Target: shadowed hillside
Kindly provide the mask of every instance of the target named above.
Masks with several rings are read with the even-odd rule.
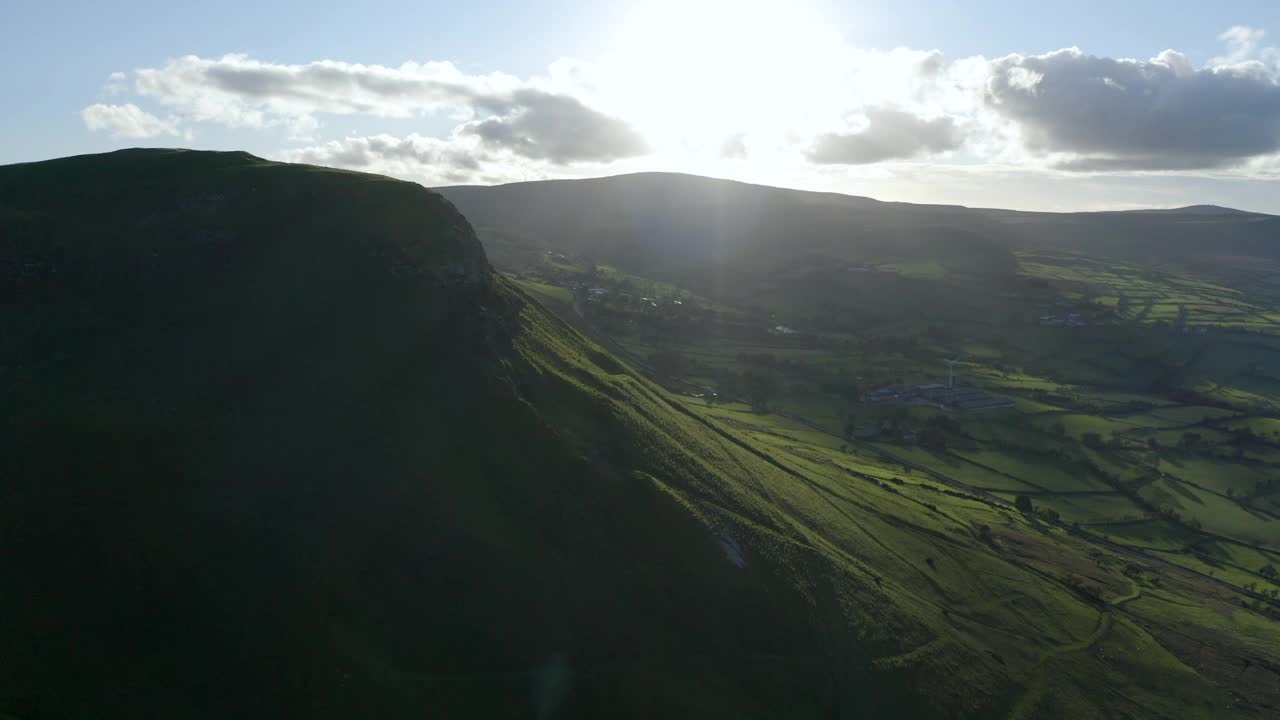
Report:
[[[707,291],[720,290],[714,277],[734,276],[736,285],[751,285],[778,274],[859,262],[937,262],[948,271],[1006,275],[1017,269],[1012,251],[1050,249],[1192,269],[1218,282],[1237,281],[1242,273],[1274,272],[1280,259],[1280,217],[1209,206],[1123,212],[1049,213],[883,202],[863,197],[792,190],[672,173],[642,173],[594,179],[523,182],[490,187],[463,186],[438,189],[470,218],[498,267],[506,269],[528,265],[542,251],[566,252]]]
[[[856,674],[833,684],[825,646],[816,643],[813,611],[792,579],[763,567],[745,572],[726,560],[714,522],[682,503],[675,489],[712,495],[767,524],[765,511],[735,502],[718,474],[725,463],[738,468],[740,482],[763,482],[772,468],[672,410],[645,384],[491,275],[466,221],[436,194],[385,178],[266,163],[243,154],[131,151],[0,170],[7,295],[4,354],[4,507],[0,517],[4,671],[0,676],[0,709],[19,717],[378,716],[653,716],[681,710],[728,718],[849,702],[859,707],[912,707],[900,682],[873,692]]]
[[[755,426],[752,416],[709,411],[655,385],[557,319],[508,279],[492,274],[470,224],[440,195],[388,178],[266,162],[241,153],[127,151],[0,168],[0,257],[5,298],[0,349],[0,648],[0,713],[17,718],[142,717],[1071,717],[1261,717],[1275,708],[1276,628],[1264,615],[1240,611],[1235,590],[1186,571],[1088,542],[1059,526],[876,453],[853,456],[800,426]],[[1235,675],[1238,658],[1248,658],[1252,674]]]
[[[890,258],[903,260],[936,259],[955,269],[999,273],[1013,270],[1013,257],[996,242],[1002,237],[999,227],[978,218],[963,225],[956,219],[973,217],[966,209],[952,206],[911,206],[831,193],[804,192],[672,173],[644,173],[596,179],[517,183],[493,187],[452,187],[439,190],[471,218],[500,268],[528,259],[530,252],[544,246],[593,257],[600,262],[621,265],[638,272],[694,281],[713,272],[741,277],[746,282],[793,268],[828,263]]]

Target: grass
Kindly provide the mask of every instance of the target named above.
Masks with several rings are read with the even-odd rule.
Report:
[[[523,289],[532,293],[541,300],[556,303],[570,304],[574,301],[572,293],[566,288],[524,279],[514,279],[513,282]]]
[[[1274,332],[1280,327],[1267,318],[1262,307],[1248,302],[1239,290],[1174,274],[1140,269],[1112,259],[1103,262],[1078,256],[1026,253],[1020,257],[1020,269],[1028,276],[1051,282],[1065,292],[1073,295],[1081,302],[1091,302],[1117,311],[1127,320],[1149,323],[1174,321],[1184,311],[1189,323],[1216,328],[1248,328]],[[1259,315],[1262,319],[1255,321],[1239,321],[1240,315]]]
[[[1108,491],[1110,487],[1096,478],[1092,471],[1085,467],[1072,467],[1059,463],[1046,462],[1043,456],[1016,453],[1007,451],[956,452],[955,454],[992,469],[1004,475],[1011,476],[1036,489],[1047,492],[1080,491]]]
[[[960,417],[961,432],[948,440],[950,452],[939,452],[884,438],[875,445],[893,456],[1011,499],[1022,493],[1071,522],[1114,523],[1144,516],[1149,501],[1201,523],[1207,533],[1231,523],[1230,508],[1211,498],[1206,506],[1172,492],[1149,490],[1137,502],[1111,486],[1112,482],[1141,483],[1153,464],[1174,476],[1221,494],[1251,490],[1273,457],[1263,445],[1243,449],[1239,461],[1227,428],[1242,411],[1272,402],[1267,388],[1242,373],[1274,361],[1268,339],[1215,338],[1213,343],[1159,329],[1132,329],[1107,320],[1067,333],[1026,322],[1044,311],[1021,300],[985,303],[959,272],[930,277],[866,277],[810,275],[804,287],[780,279],[756,300],[775,303],[777,317],[820,333],[818,344],[801,347],[773,338],[746,339],[709,332],[687,341],[625,335],[622,342],[642,355],[674,349],[692,360],[698,385],[715,386],[717,374],[743,370],[742,355],[770,354],[789,389],[771,403],[777,411],[803,418],[831,433],[840,433],[850,419],[859,430],[867,422],[901,421],[918,430],[937,412],[925,409],[857,406],[821,387],[832,378],[869,376],[889,383],[884,367],[909,381],[925,380],[946,372],[940,361],[858,347],[863,336],[856,328],[824,329],[809,316],[816,303],[833,303],[848,313],[860,313],[877,332],[915,338],[930,354],[972,348],[961,368],[966,380],[1015,398],[1015,409],[1004,416]],[[1087,304],[1106,297],[1098,305],[1141,315],[1147,324],[1187,310],[1188,321],[1203,322],[1203,313],[1238,314],[1247,302],[1210,283],[1158,273],[1145,275],[1121,266],[1114,272],[1072,259],[1039,258],[1031,277],[1048,277],[1046,267],[1057,266],[1070,303]],[[785,441],[772,438],[768,420],[739,408],[733,422],[756,442],[769,443],[781,451],[816,438],[793,434]],[[947,305],[966,308],[985,320],[948,319],[956,340],[938,338],[921,313]],[[1202,394],[1190,402],[1161,392],[1162,378],[1180,367],[1183,386]],[[893,309],[872,318],[865,314],[872,283],[880,306]],[[1180,449],[1184,433],[1198,434],[1202,447],[1194,453]],[[1139,544],[1153,539],[1119,527],[1113,536]],[[1116,445],[1103,449],[1082,446],[1087,432]],[[1264,498],[1249,501],[1252,508],[1280,510],[1280,502]],[[1087,284],[1110,282],[1114,291],[1100,296]],[[1262,529],[1242,520],[1252,538]],[[1235,406],[1227,408],[1206,404],[1225,399]],[[1192,530],[1173,531],[1175,544]],[[837,441],[826,436],[819,443],[829,448]]]
[[[1125,516],[1134,514],[1135,510],[1130,504],[1116,494],[1084,495],[1080,494],[1058,495],[1049,494],[1032,496],[1033,500],[1038,507],[1050,507],[1059,512],[1065,522],[1093,525],[1124,520]]]
[[[1206,531],[1252,544],[1280,548],[1280,525],[1273,516],[1266,515],[1216,493],[1186,484],[1171,478],[1166,478],[1143,489],[1143,495],[1149,499],[1156,500],[1201,523]]]
[[[1231,462],[1198,455],[1172,454],[1165,455],[1164,471],[1182,480],[1224,495],[1230,490],[1242,496],[1270,477],[1270,469],[1264,466]]]
[[[1106,521],[1090,525],[1089,529],[1121,543],[1148,550],[1167,551],[1179,550],[1196,537],[1195,533],[1189,531],[1181,525],[1160,519],[1129,521]]]
[[[1040,430],[1049,431],[1055,426],[1061,425],[1072,438],[1079,440],[1086,433],[1095,433],[1105,438],[1113,434],[1126,432],[1143,426],[1139,424],[1120,419],[1097,415],[1073,414],[1063,414],[1051,416],[1043,416],[1033,421]]]

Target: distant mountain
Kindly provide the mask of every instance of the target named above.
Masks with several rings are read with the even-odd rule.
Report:
[[[1261,215],[1263,214],[1214,205],[1193,205],[1184,207],[1165,209],[1140,209],[1130,210],[1124,212],[1141,213],[1166,214],[1205,215],[1233,215],[1237,214],[1250,215]]]
[[[695,176],[665,173],[644,173],[596,179],[530,182],[490,187],[468,186],[437,189],[469,216],[499,267],[535,258],[538,251],[552,249],[586,255],[644,273],[679,275],[692,281],[710,271],[740,275],[745,282],[801,266],[872,260],[930,258],[956,269],[977,272],[1007,272],[1015,267],[1001,225],[958,206],[900,205],[833,193],[804,192]]]
[[[1053,249],[1144,261],[1191,262],[1211,266],[1221,259],[1260,258],[1270,263],[1280,259],[1280,217],[1209,206],[1121,212],[1053,213],[880,202],[870,198],[784,189],[679,174],[645,173],[593,179],[526,182],[488,187],[468,186],[438,188],[470,218],[498,267],[511,267],[534,260],[539,252],[549,249],[580,254],[645,273],[663,275],[696,287],[712,272],[734,275],[746,282],[803,267],[829,267],[838,263],[931,260],[960,272],[1009,273],[1016,267],[1012,250]]]

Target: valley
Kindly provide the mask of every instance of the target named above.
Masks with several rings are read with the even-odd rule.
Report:
[[[542,258],[506,266],[514,279],[681,397],[681,401],[765,446],[877,482],[887,478],[922,477],[1094,546],[1107,549],[1128,578],[1145,564],[1239,594],[1238,605],[1265,618],[1280,618],[1280,435],[1268,434],[1280,412],[1280,317],[1267,289],[1240,279],[1240,290],[1221,284],[1235,266],[1230,262],[1199,273],[1166,263],[1159,270],[1124,258],[1010,243],[1016,271],[993,272],[889,254],[852,260],[795,253],[752,275],[653,272],[647,278],[608,246],[571,251],[549,242]],[[945,399],[961,389],[1012,405],[974,413],[957,411]],[[1114,601],[1125,607],[1143,596],[1137,582]],[[1098,643],[1110,621],[1098,621],[1097,632],[1075,652]],[[723,248],[725,240],[698,239],[696,224],[687,237]],[[660,260],[631,261],[635,267],[663,267]],[[1256,264],[1275,267],[1269,254]]]
[[[722,306],[688,291],[603,268],[595,272],[560,261],[516,272],[551,307],[569,308],[568,294],[581,297],[571,306],[655,377],[714,406],[725,402],[795,418],[843,440],[848,447],[873,446],[1011,502],[1022,496],[1055,521],[1143,550],[1273,596],[1280,526],[1280,436],[1247,428],[1268,426],[1276,416],[1280,385],[1270,378],[1280,370],[1280,338],[1271,332],[1266,310],[1251,309],[1254,326],[1240,325],[1237,292],[1165,275],[1130,284],[1127,297],[1150,297],[1143,310],[1118,312],[1092,292],[1118,293],[1115,277],[1080,280],[1077,257],[1050,266],[1041,255],[1020,257],[1023,295],[1004,287],[987,295],[973,278],[852,273],[847,277],[818,269],[788,289],[749,293],[751,305]],[[886,402],[885,390],[906,383],[933,383],[946,398],[951,360],[960,386],[984,389],[988,398],[1012,401],[1012,408],[960,413],[928,401]],[[1182,320],[1152,319],[1149,308],[1172,304],[1189,285],[1215,299],[1215,307],[1182,310]],[[1077,326],[1046,324],[1035,314],[1052,310],[1081,318]],[[849,322],[877,296],[881,314],[858,328]],[[945,301],[959,288],[969,302],[964,308]],[[912,306],[932,302],[933,313]]]

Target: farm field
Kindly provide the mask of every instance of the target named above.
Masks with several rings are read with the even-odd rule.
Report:
[[[618,298],[581,305],[585,316],[684,396],[696,395],[705,412],[776,452],[846,465],[854,458],[868,475],[909,471],[917,479],[937,476],[1006,502],[1027,501],[1034,511],[1123,545],[1178,558],[1188,547],[1218,539],[1280,551],[1280,466],[1280,415],[1271,415],[1280,393],[1260,378],[1280,375],[1280,344],[1269,335],[1238,335],[1241,326],[1269,322],[1263,309],[1235,291],[1211,282],[1120,266],[1108,270],[1080,258],[1041,255],[1019,257],[1020,273],[1042,289],[1017,299],[974,296],[971,279],[942,265],[895,265],[896,273],[835,275],[812,272],[804,285],[783,278],[768,284],[746,304],[741,295],[715,300],[607,266],[600,275],[674,299],[643,307]],[[946,382],[951,372],[963,383],[1009,399],[1013,407],[985,414],[954,414],[925,405],[875,404],[862,399],[869,390],[883,385]],[[1081,327],[1047,328],[1035,322],[1037,315],[1069,310],[1092,318]],[[968,318],[950,309],[932,323],[918,312],[963,296]],[[855,304],[872,288],[893,298],[872,315]],[[871,333],[842,321],[837,309],[846,310],[876,329]],[[1222,573],[1225,582],[1257,582],[1256,573]],[[1204,561],[1187,554],[1187,567],[1203,569]],[[958,359],[951,370],[944,361],[953,351]]]

